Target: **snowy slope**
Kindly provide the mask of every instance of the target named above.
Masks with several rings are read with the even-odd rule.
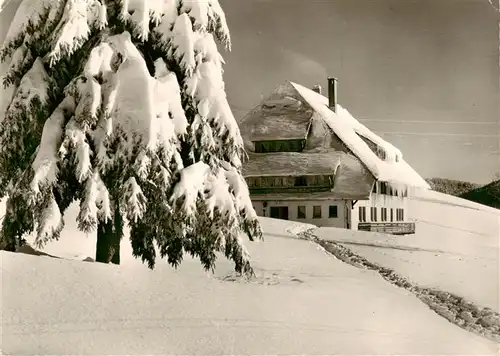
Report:
[[[479,204],[468,205],[458,198],[450,197],[441,200],[443,194],[429,194],[426,199],[411,199],[408,203],[413,215],[418,217],[415,235],[399,236],[321,228],[314,231],[320,238],[345,242],[347,247],[371,261],[391,269],[423,286],[441,289],[469,299],[481,306],[500,311],[500,247],[500,211],[479,206]]]
[[[0,252],[3,284],[2,352],[9,354],[235,354],[493,354],[497,347],[493,343],[462,330],[432,312],[412,295],[387,283],[373,273],[351,267],[329,256],[314,244],[294,238],[286,222],[263,219],[266,242],[248,243],[257,276],[255,280],[248,283],[233,277],[231,264],[221,259],[215,275],[204,273],[197,262],[187,258],[177,271],[160,263],[153,272],[127,258],[122,267]],[[67,249],[74,248],[72,243],[65,243]]]
[[[414,193],[412,198],[417,201],[437,203],[454,206],[461,207],[488,213],[493,214],[500,215],[500,210],[482,204],[458,197],[430,190],[416,190]]]

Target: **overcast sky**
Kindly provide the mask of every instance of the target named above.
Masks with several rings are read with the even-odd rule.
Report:
[[[486,0],[221,0],[232,33],[233,49],[231,53],[223,53],[227,63],[224,76],[229,99],[236,117],[240,118],[278,85],[288,79],[310,87],[317,83],[326,86],[326,77],[331,74],[339,79],[339,102],[370,128],[401,149],[407,161],[424,177],[436,176],[485,183],[491,180],[493,173],[500,170],[500,139],[498,41],[498,15]],[[13,0],[1,17],[0,32],[4,32],[19,0]],[[375,120],[395,120],[391,124]]]
[[[232,34],[233,52],[224,54],[227,63],[225,74],[228,95],[236,116],[240,117],[274,89],[279,84],[288,79],[309,86],[319,83],[326,87],[326,77],[331,74],[339,79],[339,102],[370,128],[401,149],[406,159],[424,177],[436,176],[487,183],[496,169],[500,172],[500,146],[498,39],[498,15],[486,0],[221,0]],[[396,120],[396,123],[379,122],[374,120]],[[411,123],[407,121],[426,121],[423,123]],[[405,134],[390,134],[385,132],[396,132]]]

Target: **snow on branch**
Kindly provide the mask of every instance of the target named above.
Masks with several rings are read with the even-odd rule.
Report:
[[[236,205],[238,212],[243,212],[247,218],[252,220],[257,219],[257,215],[253,207],[250,197],[249,191],[246,182],[237,169],[226,162],[223,162],[222,165],[226,179],[231,190],[233,192]]]
[[[154,14],[155,19],[158,20],[160,15],[158,12],[159,9],[158,4],[155,6],[150,6],[159,2],[158,0],[148,1],[139,1],[121,0],[122,6],[120,16],[121,19],[125,21],[130,20],[134,28],[134,32],[140,40],[145,41],[147,40],[149,33],[150,11]]]
[[[9,116],[9,110],[17,111],[21,107],[28,107],[34,98],[37,98],[44,105],[48,97],[49,78],[47,73],[40,58],[37,58],[30,69],[23,77],[20,82],[19,86],[15,91],[11,102],[7,110],[6,116]]]
[[[195,59],[194,45],[195,39],[195,34],[192,28],[192,24],[188,15],[184,13],[177,18],[174,24],[171,41],[174,48],[173,54],[175,58],[180,64],[183,70],[189,78],[191,76],[196,66]]]
[[[186,132],[187,122],[181,102],[180,91],[177,80],[174,74],[167,71],[164,63],[156,62],[157,71],[156,78],[151,77],[142,55],[132,42],[128,31],[108,38],[109,45],[116,52],[122,55],[123,61],[119,66],[115,75],[108,76],[112,91],[103,90],[110,99],[108,103],[104,103],[109,113],[109,138],[119,140],[117,150],[111,157],[112,162],[107,161],[112,167],[121,160],[130,161],[135,159],[135,171],[141,178],[148,175],[151,159],[157,158],[156,154],[160,153],[161,163],[168,166],[173,158],[180,166],[182,162],[177,151],[178,138],[176,134],[182,135]],[[107,158],[103,150],[106,144],[104,140],[104,145],[99,150],[99,157]],[[142,152],[142,157],[133,157],[134,152]]]
[[[81,201],[79,214],[77,218],[79,229],[85,232],[93,232],[97,227],[98,221],[108,222],[112,218],[111,205],[108,191],[98,172],[95,172],[87,181],[85,186],[84,197]]]
[[[101,105],[101,86],[92,76],[88,75],[79,77],[74,85],[75,87],[75,94],[78,104],[75,111],[75,117],[78,123],[83,127],[85,131],[90,127],[94,126],[98,119],[98,110]]]
[[[181,0],[172,0],[166,1],[163,5],[163,15],[160,23],[158,24],[156,29],[161,35],[162,40],[166,43],[171,39],[173,33],[172,32],[175,23],[178,16],[178,10]]]
[[[38,57],[30,69],[22,79],[19,85],[12,95],[11,101],[8,106],[4,118],[0,124],[0,153],[4,158],[10,156],[24,149],[24,142],[20,137],[37,130],[38,124],[37,120],[38,110],[42,110],[48,98],[49,78],[40,59]]]
[[[105,75],[112,72],[111,65],[112,58],[114,53],[113,50],[109,44],[105,42],[98,44],[98,47],[93,48],[87,61],[84,68],[84,73],[90,76],[95,77],[101,75]]]
[[[203,32],[213,32],[220,41],[229,49],[230,47],[230,36],[229,31],[224,13],[218,1],[219,0],[192,0],[190,1],[186,1],[182,3],[181,12],[187,13],[190,17],[194,19],[194,26],[195,30]]]
[[[30,51],[24,42],[23,44],[16,49],[12,55],[9,66],[2,79],[2,83],[4,87],[15,84],[18,84],[22,78],[22,77],[25,72],[33,62],[33,57]]]
[[[34,172],[34,176],[31,184],[31,188],[36,197],[40,192],[42,187],[53,186],[57,180],[57,164],[59,160],[58,155],[63,133],[63,126],[65,122],[65,115],[67,111],[72,111],[75,104],[73,98],[67,96],[54,111],[45,123],[42,134],[41,142],[39,146],[38,151],[32,166]]]
[[[188,91],[193,93],[193,98],[198,104],[198,111],[201,117],[207,117],[207,121],[213,121],[217,130],[216,135],[219,137],[227,133],[230,138],[234,140],[234,145],[238,148],[243,148],[243,142],[239,128],[227,101],[221,69],[217,62],[207,61],[198,65],[192,78],[187,81]]]
[[[97,200],[99,192],[98,189],[98,182],[99,176],[96,172],[90,179],[88,179],[85,185],[84,196],[80,203],[80,210],[78,216],[77,215],[78,227],[83,232],[89,233],[93,231],[97,228],[98,218],[98,213]]]
[[[155,80],[154,85],[155,101],[157,116],[161,121],[164,126],[161,131],[164,140],[167,140],[171,129],[169,117],[172,118],[175,134],[179,136],[186,135],[188,123],[181,101],[181,92],[176,75],[168,70],[164,61],[160,57],[155,63]]]
[[[235,203],[233,195],[231,193],[231,188],[227,180],[224,169],[219,169],[215,175],[209,175],[207,182],[207,192],[205,198],[207,206],[207,211],[210,218],[213,219],[215,207],[222,216],[233,220],[238,213],[235,208]]]
[[[45,200],[45,203],[42,208],[41,213],[36,213],[37,231],[37,235],[35,239],[35,244],[38,248],[42,248],[46,243],[52,239],[58,239],[60,233],[64,227],[64,223],[62,215],[58,205],[53,194],[51,192]]]
[[[137,223],[138,220],[142,219],[144,213],[146,209],[146,205],[147,201],[145,196],[141,188],[134,177],[131,177],[124,183],[123,188],[122,197],[120,202],[120,206],[125,210],[126,214],[126,218],[133,223]]]
[[[44,15],[49,15],[47,20],[53,20],[56,12],[62,4],[64,4],[65,0],[22,0],[16,12],[5,37],[2,48],[2,52],[13,42],[23,38],[28,27],[32,26],[34,27],[44,20]]]
[[[73,117],[66,125],[65,134],[65,139],[63,143],[63,147],[67,152],[70,148],[75,151],[76,170],[75,175],[79,183],[83,182],[88,178],[92,171],[91,158],[91,149],[86,138],[85,132]]]
[[[197,197],[203,194],[206,180],[210,170],[209,166],[202,162],[198,162],[183,169],[180,173],[180,181],[175,186],[171,197],[170,198],[170,202],[174,209],[179,208],[177,203],[181,202],[181,208],[188,217],[195,217]]]
[[[92,28],[96,28],[100,29],[104,28],[107,22],[106,15],[106,8],[97,0],[67,0],[63,15],[53,35],[54,43],[52,50],[49,55],[51,66],[64,55],[72,54],[76,50],[81,47],[88,37]]]
[[[110,37],[109,40],[110,45],[115,51],[123,56],[123,60],[116,73],[116,100],[112,114],[113,118],[113,125],[121,127],[126,133],[132,133],[140,141],[147,146],[154,143],[155,135],[151,134],[152,128],[152,124],[157,115],[154,114],[153,93],[151,82],[151,77],[145,62],[140,52],[131,41],[131,35],[127,32]]]

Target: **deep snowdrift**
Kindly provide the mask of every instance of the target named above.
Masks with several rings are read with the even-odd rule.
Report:
[[[214,275],[203,272],[197,261],[186,259],[177,271],[160,262],[153,272],[128,256],[119,266],[0,252],[3,292],[2,304],[3,352],[9,354],[281,354],[494,354],[496,346],[492,343],[460,329],[431,311],[421,302],[407,292],[390,285],[372,272],[356,269],[329,256],[315,244],[293,238],[292,233],[303,229],[299,224],[263,219],[266,242],[247,243],[257,275],[254,280],[247,282],[234,276],[231,264],[222,258]],[[71,256],[71,249],[79,249],[77,236],[68,237],[54,244]]]

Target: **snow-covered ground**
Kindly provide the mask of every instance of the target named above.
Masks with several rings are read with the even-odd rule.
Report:
[[[377,264],[392,269],[422,286],[436,288],[462,296],[481,306],[500,311],[500,268],[499,264],[500,256],[499,244],[500,240],[500,211],[482,206],[449,196],[442,200],[443,194],[430,194],[424,199],[411,200],[409,204],[413,216],[418,217],[416,235],[399,236],[321,228],[313,232],[320,238],[342,242],[354,252]]]
[[[2,271],[2,349],[5,354],[303,354],[494,354],[497,345],[456,327],[433,312],[411,294],[388,283],[374,273],[349,266],[328,255],[314,243],[296,239],[290,231],[297,232],[306,227],[282,221],[263,219],[265,242],[247,244],[252,255],[257,278],[249,283],[234,277],[231,264],[222,258],[214,275],[204,272],[197,261],[187,258],[177,271],[162,263],[152,272],[129,255],[124,243],[123,264],[119,266],[0,252]],[[84,244],[92,245],[92,238],[65,235],[59,242],[52,243],[46,251],[64,251],[67,256],[80,254]]]

